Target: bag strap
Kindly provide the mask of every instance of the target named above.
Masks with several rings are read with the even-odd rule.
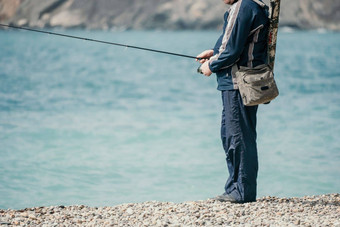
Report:
[[[269,9],[269,7],[263,2],[259,0],[251,0],[253,1],[263,8],[265,9]],[[237,68],[237,71],[240,67],[239,68],[238,63],[240,59],[239,59],[234,63],[233,68],[236,64]],[[251,34],[252,33],[248,34],[251,35]]]
[[[266,4],[259,0],[252,0],[263,8],[269,8]]]

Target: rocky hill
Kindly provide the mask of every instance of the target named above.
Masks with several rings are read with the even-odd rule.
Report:
[[[99,29],[168,29],[172,30],[177,29],[215,29],[220,28],[223,22],[223,14],[227,7],[222,1],[218,0],[107,0],[0,0],[0,21],[23,26],[42,27],[53,27]],[[282,0],[281,21],[281,25],[304,29],[319,29],[340,30],[340,0]]]

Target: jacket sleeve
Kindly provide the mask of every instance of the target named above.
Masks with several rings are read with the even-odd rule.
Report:
[[[245,46],[251,29],[252,23],[252,10],[248,8],[241,6],[242,1],[238,1],[241,3],[236,3],[235,9],[230,13],[229,18],[230,18],[226,27],[223,38],[222,43],[217,54],[212,57],[209,61],[209,67],[212,72],[216,72],[222,69],[230,67],[235,64],[238,60]]]

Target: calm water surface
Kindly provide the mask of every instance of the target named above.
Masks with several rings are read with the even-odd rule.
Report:
[[[0,31],[0,208],[20,208],[37,206],[83,204],[94,206],[110,206],[123,203],[153,200],[180,202],[205,199],[222,193],[227,175],[224,152],[219,137],[221,106],[221,95],[216,89],[215,77],[206,78],[196,73],[197,63],[188,59],[26,32]],[[294,32],[279,34],[276,73],[280,96],[269,105],[260,106],[258,114],[258,145],[260,164],[258,183],[258,197],[269,195],[287,197],[339,192],[340,184],[340,121],[340,37],[340,33]],[[195,55],[212,46],[220,33],[216,32],[143,32],[60,31],[68,34]]]

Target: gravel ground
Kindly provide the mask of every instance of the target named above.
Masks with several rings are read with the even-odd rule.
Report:
[[[329,195],[312,196],[308,196],[301,198],[288,198],[266,197],[258,199],[255,203],[236,204],[226,203],[210,200],[179,203],[161,202],[154,201],[134,204],[124,204],[112,207],[90,207],[82,205],[70,206],[59,206],[28,208],[20,210],[0,210],[0,226],[114,226],[167,226],[171,227],[180,226],[312,226],[335,226],[340,227],[340,194],[327,194]]]

